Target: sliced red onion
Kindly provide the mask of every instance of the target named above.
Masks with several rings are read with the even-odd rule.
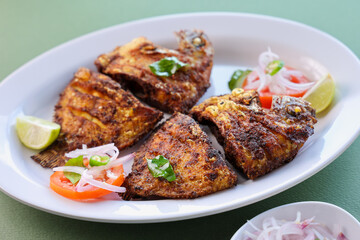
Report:
[[[118,148],[114,146],[112,149],[107,150],[109,151],[104,152],[111,157],[110,158],[109,162],[116,160],[119,154],[119,152]]]
[[[247,84],[250,84],[257,80],[258,80],[258,76],[257,71],[252,71],[252,73],[251,71],[247,77]]]
[[[92,175],[87,174],[87,170],[82,174],[82,178],[85,180],[83,181],[93,186],[104,189],[109,191],[122,193],[126,191],[126,188],[122,187],[115,186],[107,183],[106,182],[102,182],[94,179]]]
[[[114,174],[111,170],[106,170],[106,176],[111,179],[117,179],[118,177],[118,176]]]
[[[109,178],[118,178],[110,169],[117,166],[122,165],[124,166],[124,176],[131,172],[132,161],[134,158],[134,154],[130,154],[117,159],[119,151],[113,142],[105,145],[91,148],[89,148],[85,145],[82,146],[82,149],[77,149],[66,154],[65,155],[66,157],[73,158],[77,157],[81,155],[85,158],[89,158],[95,155],[104,156],[106,155],[111,157],[107,165],[99,166],[94,166],[87,169],[82,167],[74,166],[67,166],[59,167],[52,169],[55,171],[64,171],[73,172],[81,174],[81,178],[76,187],[76,191],[81,192],[89,190],[95,186],[96,187],[115,192],[124,192],[127,190],[123,187],[120,187],[96,180],[96,178],[101,177],[105,174]],[[125,169],[125,164],[127,165],[126,170]]]
[[[280,74],[278,73],[276,77],[280,84],[283,84],[285,87],[296,90],[306,90],[313,86],[315,83],[316,82],[302,83],[294,83],[284,77],[283,76],[280,72]]]
[[[88,181],[86,181],[82,176],[81,178],[77,184],[75,188],[75,189],[77,192],[81,192],[88,191],[94,187],[86,182]]]
[[[303,231],[299,225],[293,222],[288,222],[290,223],[286,223],[280,227],[279,231],[283,237],[283,235],[298,235],[302,236],[303,235]]]
[[[108,163],[107,165],[91,167],[90,169],[86,170],[86,172],[82,174],[82,176],[78,184],[77,185],[76,190],[80,192],[88,190],[91,186],[85,184],[89,184],[91,185],[108,190],[110,189],[105,186],[114,186],[110,188],[117,189],[116,192],[121,191],[125,191],[126,189],[122,187],[122,188],[115,186],[102,182],[93,179],[101,175],[106,174],[109,178],[109,172],[111,168],[119,165],[127,163],[129,161],[133,160],[134,156],[134,154],[129,154],[113,161]],[[101,185],[96,185],[92,184],[95,180],[97,183],[101,183]],[[129,172],[125,172],[125,168],[124,170],[125,175],[126,177]],[[115,178],[115,175],[111,175],[111,177]]]
[[[271,81],[271,77],[268,75],[264,73],[264,72],[257,68],[256,67],[254,71],[256,71],[259,77],[260,84],[258,88],[256,89],[260,92],[266,87],[267,87],[270,81]]]
[[[103,156],[107,154],[107,155],[111,156],[110,162],[112,159],[116,159],[119,153],[119,151],[115,145],[113,144],[115,143],[112,143],[92,148],[87,148],[86,144],[85,146],[84,144],[82,149],[77,149],[68,153],[65,154],[66,157],[71,158],[75,158],[83,154],[84,158],[89,158],[94,155],[98,155]]]
[[[282,85],[277,83],[276,81],[272,81],[269,85],[269,89],[272,93],[280,95],[283,94],[285,94],[287,90],[286,91],[286,87]]]
[[[258,62],[261,69],[265,72],[266,67],[272,62],[279,59],[279,56],[276,54],[272,52],[270,48],[267,49],[269,50],[260,54]]]
[[[132,157],[123,162],[123,166],[124,172],[125,177],[132,172],[132,168],[134,161],[134,155],[132,155]]]
[[[313,230],[316,237],[320,239],[324,239],[324,236],[319,232],[315,229],[311,229]]]
[[[268,227],[272,225],[271,219],[269,217],[267,220],[266,218],[263,222],[263,226],[262,224],[263,229],[267,229]]]
[[[112,161],[107,164],[106,165],[93,167],[89,169],[88,173],[94,176],[98,176],[100,174],[104,171],[111,168],[122,164],[123,166],[128,162],[134,159],[134,154],[132,153]],[[130,172],[126,172],[124,168],[124,172],[127,174]]]
[[[280,95],[284,95],[288,94],[288,89],[296,90],[301,91],[307,90],[315,84],[315,82],[305,83],[297,83],[291,82],[292,75],[299,78],[304,77],[304,74],[300,71],[296,70],[288,69],[284,67],[278,72],[272,76],[266,73],[266,68],[268,64],[275,60],[279,60],[279,56],[272,52],[269,47],[268,51],[261,53],[258,60],[259,62],[259,67],[257,67],[248,75],[247,80],[247,88],[252,89],[256,89],[260,92],[264,90],[268,87],[270,91],[276,94]]]
[[[252,222],[248,220],[247,223],[251,225],[250,226],[256,230],[256,231],[260,232],[261,230],[255,226]]]
[[[313,222],[314,218],[313,216],[312,218],[304,220],[300,225],[302,229],[304,229]]]
[[[277,230],[278,230],[278,228],[274,228],[274,227],[272,228],[268,228],[263,230],[258,237],[259,238],[255,238],[260,240],[263,239],[272,239],[268,237],[273,234],[271,233],[273,232]]]
[[[340,232],[337,236],[336,240],[347,240],[347,239],[344,234]]]
[[[117,159],[113,161],[108,164],[110,167],[126,163],[127,162],[134,159],[135,154],[133,153],[126,155]]]
[[[77,166],[64,166],[60,167],[57,167],[53,168],[53,171],[63,171],[76,173],[81,174],[86,170],[85,168]]]
[[[271,222],[275,227],[279,227],[279,225],[274,217],[271,218]]]
[[[291,76],[294,76],[300,78],[304,77],[304,75],[301,71],[295,70],[291,70],[284,68],[284,71],[283,69],[282,73],[285,78],[291,78]]]
[[[343,233],[342,234],[341,226],[339,224],[335,224],[334,227],[334,232],[333,230],[334,234],[332,235],[337,237],[336,240],[347,240]]]
[[[258,89],[258,88],[260,85],[260,81],[256,80],[258,81],[252,82],[254,83],[247,84],[247,88],[250,89]]]
[[[309,231],[305,231],[306,237],[305,236],[304,240],[314,240],[315,239],[315,235],[313,231],[311,230],[307,230]]]
[[[249,232],[246,230],[245,229],[245,234],[249,237],[247,238],[246,239],[246,240],[251,239],[257,239],[257,235],[254,234]]]
[[[334,239],[335,239],[335,235],[325,226],[319,225],[315,225],[317,226],[313,226],[313,228],[315,235],[316,236],[321,239],[323,238]]]
[[[255,226],[249,221],[250,226],[255,229],[255,232],[251,232],[245,231],[245,235],[243,239],[250,240],[281,240],[285,239],[298,240],[313,240],[317,238],[321,240],[325,239],[330,240],[347,240],[346,238],[340,231],[336,233],[336,235],[331,234],[331,231],[327,227],[313,221],[315,217],[301,221],[301,214],[302,213],[298,212],[295,221],[279,221],[274,218],[268,218],[263,221],[263,229],[261,230]]]

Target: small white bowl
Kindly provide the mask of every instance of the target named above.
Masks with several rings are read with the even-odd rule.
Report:
[[[272,217],[282,220],[295,220],[297,212],[300,211],[302,220],[315,216],[315,221],[324,224],[331,229],[335,224],[341,225],[343,234],[350,240],[355,239],[360,239],[360,222],[356,219],[349,213],[343,209],[335,205],[323,202],[318,202],[310,201],[308,202],[298,202],[280,206],[269,210],[258,215],[250,220],[255,226],[262,226],[263,221],[265,218]],[[234,234],[231,240],[243,240],[245,235],[245,231],[253,232],[255,230],[249,225],[251,224],[246,223]]]

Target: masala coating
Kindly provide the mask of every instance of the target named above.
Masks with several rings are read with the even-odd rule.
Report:
[[[135,154],[134,162],[131,173],[127,177],[123,185],[127,189],[123,199],[139,198],[151,199],[162,198],[174,198],[178,199],[185,198],[194,198],[202,196],[232,187],[237,184],[237,174],[226,163],[222,158],[217,150],[213,148],[207,135],[191,117],[180,113],[176,113],[161,126]],[[177,179],[171,182],[161,177],[157,178],[153,177],[148,168],[147,163],[147,159],[153,159],[159,155],[161,155],[168,159],[174,170]]]
[[[210,76],[213,63],[213,57],[214,51],[212,45],[205,34],[201,31],[197,30],[191,31],[183,30],[176,33],[179,44],[178,50],[169,49],[156,45],[144,37],[139,37],[124,45],[116,48],[110,53],[101,55],[96,59],[95,64],[99,71],[110,76],[117,81],[119,81],[123,87],[133,92],[136,96],[150,105],[168,113],[178,112],[187,113],[189,110],[205,92],[210,85]],[[182,62],[187,64],[170,77],[158,76],[151,72],[149,65],[166,57],[175,57]]]
[[[46,149],[38,154],[31,157],[43,166],[52,168],[56,166],[60,166],[64,164],[66,160],[64,154],[75,149],[81,148],[84,143],[89,147],[94,147],[110,143],[114,143],[119,150],[130,147],[152,130],[155,126],[163,117],[163,113],[155,109],[144,105],[129,92],[122,89],[120,85],[105,75],[97,73],[85,68],[81,68],[75,73],[74,77],[61,94],[58,102],[55,107],[54,122],[58,123],[61,127],[60,135],[56,141]]]
[[[261,108],[258,94],[255,90],[247,91],[238,88],[233,90],[231,94],[209,98],[202,103],[196,106],[190,111],[190,115],[201,123],[208,124],[216,136],[218,141],[224,148],[226,159],[249,178],[254,179],[267,173],[294,159],[298,152],[305,142],[314,132],[314,125],[317,121],[315,117],[315,111],[308,102],[299,98],[295,98],[287,96],[273,96],[272,108],[268,110]]]

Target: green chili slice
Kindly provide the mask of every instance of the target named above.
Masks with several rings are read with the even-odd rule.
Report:
[[[105,165],[109,162],[110,158],[109,156],[105,156],[93,155],[92,157],[91,155],[89,162],[90,166],[101,166]]]
[[[284,66],[284,62],[281,60],[275,60],[268,64],[268,66],[266,68],[266,73],[267,73],[271,76],[273,76],[281,70]]]

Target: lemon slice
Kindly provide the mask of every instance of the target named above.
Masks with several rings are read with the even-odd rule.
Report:
[[[303,97],[303,99],[304,99],[312,104],[312,107],[316,110],[316,114],[324,110],[329,106],[333,99],[335,94],[335,84],[333,79],[331,75],[327,74],[324,78],[317,82]]]
[[[60,125],[49,121],[34,117],[30,116],[21,116],[16,119],[16,128],[17,134],[21,142],[27,147],[33,149],[41,149],[45,148],[55,141],[59,135],[60,129]]]

